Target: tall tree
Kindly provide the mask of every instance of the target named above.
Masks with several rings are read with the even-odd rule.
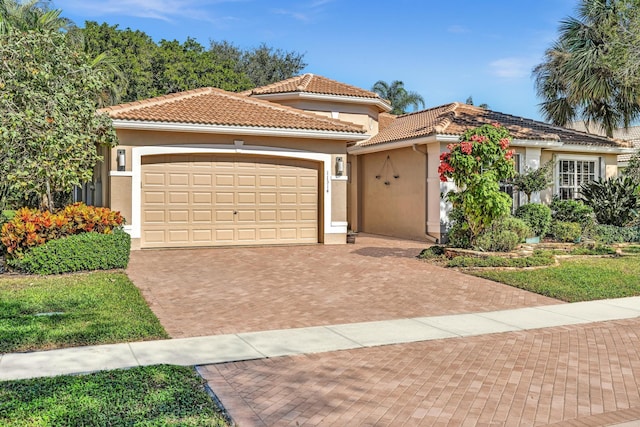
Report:
[[[39,30],[66,31],[73,29],[75,27],[72,21],[61,16],[61,10],[57,9],[52,9],[49,7],[50,1],[34,0],[28,0],[24,1],[16,0],[0,0],[0,34],[6,33],[11,28],[18,31]]]
[[[95,113],[97,100],[106,84],[106,76],[92,66],[93,59],[74,48],[68,41],[64,34],[57,31],[31,31],[23,32],[10,30],[0,36],[0,144],[0,195],[25,198],[36,195],[42,207],[54,209],[53,195],[58,192],[70,192],[74,187],[90,180],[96,163],[101,159],[96,149],[97,145],[115,145],[116,137],[109,118]]]
[[[640,85],[634,82],[622,79],[617,71],[626,60],[612,49],[624,28],[628,28],[630,13],[637,0],[581,0],[577,18],[570,17],[561,22],[558,40],[545,53],[544,62],[534,68],[535,84],[538,95],[543,101],[540,106],[545,119],[557,125],[564,126],[579,119],[600,125],[609,137],[616,127],[628,127],[633,120],[640,116]]]
[[[392,81],[390,84],[382,80],[378,80],[372,87],[372,91],[376,93],[382,98],[388,100],[391,104],[392,108],[391,113],[397,115],[406,113],[408,108],[410,107],[414,110],[424,107],[425,103],[423,97],[417,93],[412,91],[407,91],[404,87],[404,83],[398,80]]]
[[[468,105],[474,106],[475,105],[473,99],[471,95],[466,99],[465,103]],[[482,103],[477,106],[484,109],[488,109],[489,108],[488,104],[484,103]]]
[[[227,41],[218,42],[216,41],[211,41],[209,50],[214,54],[218,61],[229,61],[237,72],[246,74],[254,86],[263,86],[292,77],[300,73],[308,64],[304,61],[304,54],[293,51],[286,51],[271,47],[263,43],[257,47],[247,50],[242,50],[237,46]]]

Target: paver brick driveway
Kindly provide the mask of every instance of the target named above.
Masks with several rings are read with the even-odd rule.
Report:
[[[430,265],[415,258],[428,244],[418,242],[372,236],[360,235],[355,245],[326,246],[322,245],[303,246],[133,251],[127,273],[139,288],[169,334],[175,338],[382,320],[506,309],[560,303],[553,299]]]

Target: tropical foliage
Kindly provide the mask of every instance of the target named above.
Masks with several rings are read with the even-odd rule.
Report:
[[[441,181],[445,182],[449,179],[453,180],[458,189],[448,193],[447,198],[452,204],[454,208],[459,208],[464,219],[462,227],[468,227],[472,242],[487,227],[496,219],[508,215],[513,200],[505,193],[500,191],[500,182],[514,176],[515,172],[513,157],[514,152],[508,148],[510,143],[510,136],[509,131],[498,123],[484,125],[467,131],[461,136],[459,143],[448,144],[448,152],[441,153],[439,171]]]
[[[100,159],[96,146],[113,146],[116,142],[115,132],[107,115],[95,115],[97,101],[107,83],[107,76],[93,67],[91,58],[71,47],[63,33],[51,30],[20,32],[11,30],[0,36],[0,55],[2,67],[0,73],[0,174],[3,178],[1,194],[19,195],[23,200],[34,195],[41,206],[54,210],[54,193],[71,191],[74,187],[90,180],[95,166]]]
[[[36,246],[42,245],[49,241],[73,235],[89,232],[104,234],[111,234],[113,230],[122,226],[124,220],[120,213],[106,208],[87,206],[82,203],[78,203],[68,206],[56,213],[26,208],[19,209],[13,218],[2,226],[0,233],[0,241],[9,255],[15,258],[21,258],[25,251]]]
[[[527,203],[531,203],[531,196],[533,193],[542,191],[548,188],[553,182],[552,174],[553,162],[548,162],[537,169],[529,169],[524,173],[518,173],[511,181],[516,189],[523,192],[527,197]]]
[[[623,49],[613,49],[614,46],[623,46],[620,40],[628,36],[630,22],[634,22],[634,17],[637,12],[637,2],[633,0],[581,0],[577,18],[570,17],[561,22],[558,40],[545,53],[544,62],[535,67],[534,72],[538,96],[542,99],[541,110],[545,118],[557,125],[564,126],[577,119],[595,123],[602,127],[608,136],[612,136],[615,128],[623,126],[628,127],[631,122],[640,115],[640,81],[623,77],[619,71],[628,66],[628,53]],[[639,25],[635,22],[635,29],[639,30]]]
[[[631,178],[626,176],[609,178],[605,180],[594,181],[583,184],[581,188],[581,199],[584,203],[593,208],[597,222],[605,225],[626,226],[638,220],[639,216],[640,199],[638,183]]]
[[[422,96],[415,92],[406,90],[402,81],[396,80],[389,83],[379,79],[372,87],[372,91],[378,94],[383,99],[387,100],[391,103],[392,109],[390,113],[396,115],[405,114],[410,107],[415,110],[424,107],[425,103]]]
[[[50,9],[47,2],[39,0],[0,0],[0,34],[5,34],[10,30],[21,32],[25,32],[29,30],[67,31],[73,29],[74,25],[72,21],[61,16],[61,10],[57,9]]]

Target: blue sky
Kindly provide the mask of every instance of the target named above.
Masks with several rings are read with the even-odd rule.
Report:
[[[182,41],[191,36],[207,47],[210,40],[227,40],[243,48],[255,47],[263,42],[273,47],[305,53],[306,71],[368,89],[378,80],[403,80],[405,88],[421,93],[428,107],[455,101],[464,102],[471,94],[476,104],[486,103],[494,110],[540,120],[531,71],[556,37],[559,21],[574,14],[579,0],[460,0],[449,2],[430,0],[300,0],[61,0],[54,0],[52,4],[81,27],[87,19],[144,31],[155,40],[176,39]]]

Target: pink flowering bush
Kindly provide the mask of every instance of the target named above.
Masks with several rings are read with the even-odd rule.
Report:
[[[472,241],[476,237],[497,218],[507,215],[510,211],[512,201],[510,197],[499,189],[499,182],[515,176],[513,153],[509,148],[511,138],[508,130],[497,123],[483,125],[467,131],[462,135],[459,143],[452,143],[447,146],[449,152],[442,153],[440,157],[440,165],[438,170],[442,183],[452,179],[458,188],[454,191],[447,194],[447,198],[453,205],[454,209],[460,209],[464,219],[464,225],[470,232]]]

